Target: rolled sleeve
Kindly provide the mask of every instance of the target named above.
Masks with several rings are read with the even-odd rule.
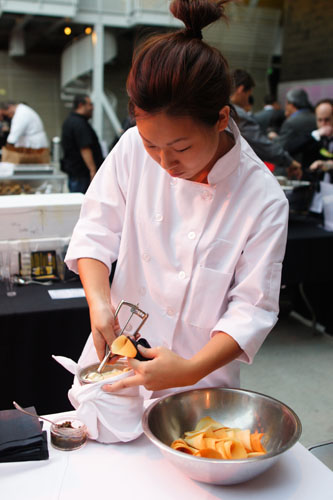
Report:
[[[108,268],[110,273],[112,264],[118,257],[120,243],[125,210],[125,196],[117,173],[116,158],[112,152],[107,158],[95,176],[85,196],[82,207],[79,220],[74,229],[73,233],[65,259],[65,262],[69,269],[78,273],[78,260],[81,258],[90,258],[98,260],[104,263]]]

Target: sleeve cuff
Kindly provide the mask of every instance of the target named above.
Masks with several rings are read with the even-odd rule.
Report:
[[[235,307],[232,311],[227,311],[224,317],[220,319],[211,332],[210,334],[211,338],[219,332],[224,332],[231,336],[238,344],[243,351],[237,360],[250,364],[252,363],[255,356],[268,334],[276,323],[278,318],[277,313],[264,310],[249,304],[244,304]]]

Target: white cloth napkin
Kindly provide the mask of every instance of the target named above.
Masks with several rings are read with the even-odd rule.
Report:
[[[90,336],[78,362],[62,356],[52,356],[55,360],[70,372],[75,375],[74,382],[68,393],[69,400],[76,410],[76,415],[87,427],[90,438],[103,443],[127,442],[136,439],[142,432],[141,420],[144,409],[143,404],[145,397],[149,398],[152,393],[141,387],[134,387],[123,389],[116,393],[107,393],[102,390],[102,385],[111,384],[123,378],[133,375],[135,371],[131,370],[111,378],[90,384],[81,385],[77,376],[81,369],[98,361],[97,355]]]

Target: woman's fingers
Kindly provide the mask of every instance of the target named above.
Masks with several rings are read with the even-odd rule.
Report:
[[[142,356],[148,359],[153,359],[158,356],[158,352],[157,348],[147,348],[139,344],[136,345],[138,346],[136,346]]]
[[[138,386],[143,384],[143,377],[139,374],[135,374],[137,375],[120,380],[112,384],[107,384],[102,386],[102,390],[105,392],[113,393],[121,390],[126,388]]]
[[[104,336],[97,330],[95,330],[91,333],[93,333],[93,340],[97,355],[100,361],[102,361],[105,356],[105,350],[106,342]]]

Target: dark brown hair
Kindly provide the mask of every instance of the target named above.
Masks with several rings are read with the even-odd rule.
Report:
[[[181,116],[187,115],[208,125],[213,125],[217,122],[220,109],[229,103],[231,88],[231,79],[227,61],[219,51],[202,41],[201,29],[219,19],[226,19],[224,6],[229,0],[173,0],[170,6],[170,10],[174,16],[184,22],[185,28],[175,32],[153,36],[141,44],[134,52],[132,66],[127,81],[127,91],[130,99],[129,106],[130,113],[134,115],[135,106],[149,113],[154,113],[162,111],[170,115]]]
[[[234,89],[235,90],[242,85],[244,87],[244,91],[247,91],[255,87],[255,83],[254,80],[250,74],[246,71],[242,69],[235,69],[232,73],[232,77],[233,81]]]

